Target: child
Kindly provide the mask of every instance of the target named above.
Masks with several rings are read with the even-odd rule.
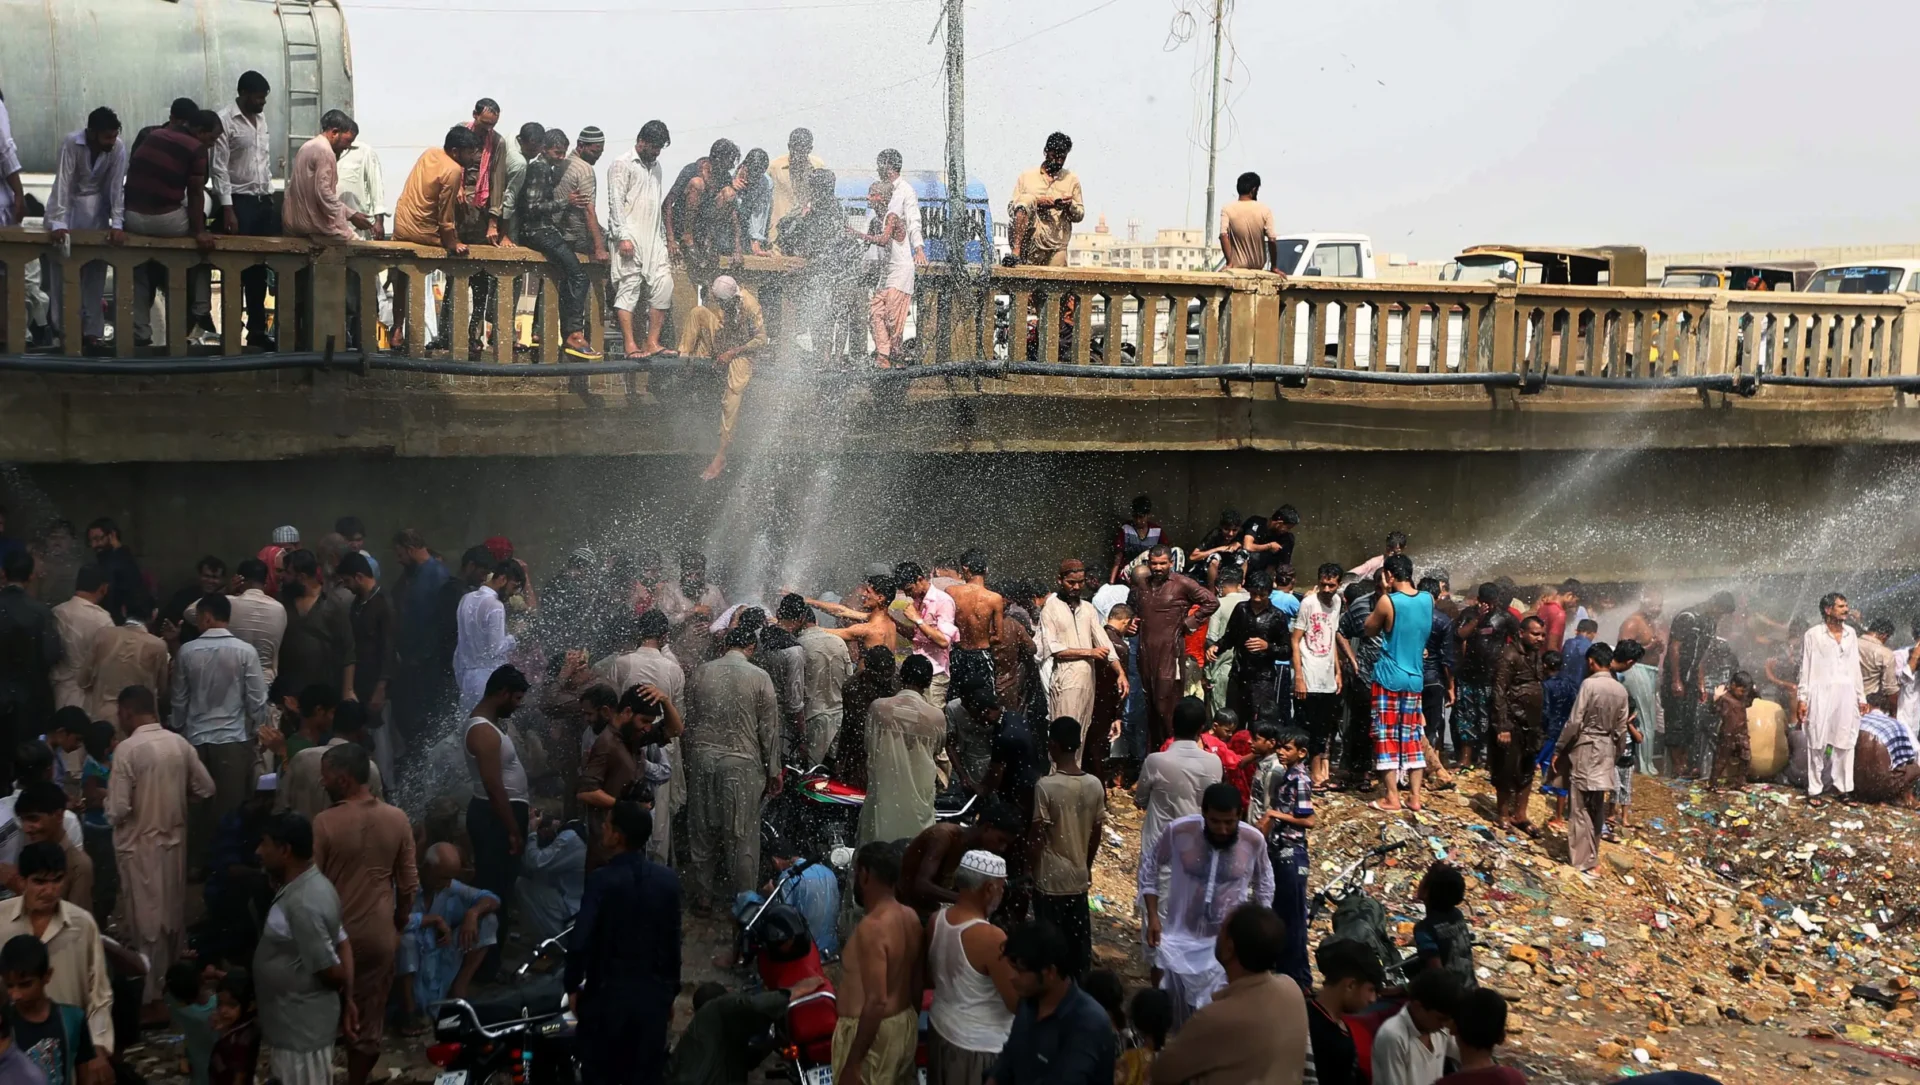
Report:
[[[1363,1012],[1373,1004],[1386,979],[1380,962],[1373,950],[1359,941],[1329,938],[1320,944],[1315,958],[1324,981],[1307,1002],[1310,1046],[1319,1085],[1359,1085],[1362,1081],[1357,1049],[1345,1017]]]
[[[1459,1057],[1452,1036],[1446,1031],[1461,995],[1459,981],[1448,971],[1433,969],[1416,974],[1409,986],[1407,1004],[1381,1027],[1372,1046],[1372,1085],[1434,1085],[1444,1073],[1446,1060]]]
[[[1711,785],[1715,791],[1725,790],[1730,784],[1736,790],[1743,788],[1747,782],[1751,756],[1747,712],[1755,698],[1752,679],[1745,671],[1735,671],[1713,703],[1714,712],[1719,721],[1718,736],[1712,760]]]
[[[1086,973],[1079,981],[1081,988],[1107,1012],[1115,1032],[1121,1039],[1122,1047],[1131,1046],[1127,1021],[1124,1005],[1125,995],[1123,982],[1117,973],[1106,969],[1096,969]]]
[[[1465,880],[1459,869],[1437,860],[1429,867],[1416,891],[1416,899],[1424,903],[1427,914],[1413,925],[1417,962],[1413,967],[1415,974],[1441,969],[1452,974],[1462,991],[1478,988],[1472,952],[1472,929],[1460,907],[1464,900]]]
[[[52,973],[46,945],[31,934],[19,934],[0,946],[0,972],[4,977],[11,1004],[5,1013],[14,1043],[41,1071],[48,1085],[74,1085],[78,1081],[77,1070],[97,1059],[84,1009],[54,1002],[47,997],[46,984]]]
[[[113,751],[118,746],[118,731],[112,723],[105,721],[91,721],[86,736],[85,747],[87,756],[83,766],[81,788],[84,810],[82,817],[83,825],[105,829],[110,827],[103,808],[110,779]]]
[[[217,1007],[211,1022],[218,1037],[211,1054],[209,1068],[211,1085],[252,1085],[260,1052],[261,1041],[250,974],[246,969],[237,967],[229,970],[220,980],[217,991]]]
[[[217,1036],[212,1022],[219,1008],[218,998],[205,984],[206,970],[195,961],[178,961],[168,968],[165,978],[166,999],[171,1025],[182,1033],[188,1073],[193,1085],[210,1085],[210,1062]]]
[[[1254,751],[1266,750],[1255,780],[1249,818],[1267,840],[1276,891],[1270,905],[1286,923],[1287,937],[1278,972],[1296,979],[1304,992],[1312,983],[1307,953],[1308,873],[1307,833],[1313,826],[1312,783],[1306,764],[1310,743],[1306,733],[1263,722],[1255,727]]]
[[[0,1085],[45,1085],[44,1075],[12,1040],[6,1016],[0,1013]]]
[[[60,785],[73,800],[81,796],[82,773],[85,759],[84,742],[91,723],[84,708],[68,706],[55,712],[47,740],[54,753],[54,782]]]
[[[1147,1085],[1151,1081],[1153,1064],[1164,1047],[1172,1027],[1173,1011],[1172,997],[1166,990],[1151,986],[1136,992],[1129,1006],[1129,1015],[1134,1045],[1123,1052],[1116,1067],[1115,1078],[1116,1085]]]
[[[1641,719],[1639,699],[1633,696],[1634,685],[1628,680],[1644,656],[1644,649],[1637,641],[1626,639],[1616,644],[1613,662],[1610,667],[1613,676],[1629,689],[1630,705],[1628,721],[1629,743],[1616,760],[1616,786],[1603,835],[1611,839],[1616,824],[1620,829],[1630,828],[1630,808],[1633,778],[1640,748],[1645,742],[1645,734],[1654,721]]]
[[[1505,998],[1495,991],[1483,989],[1466,994],[1460,1001],[1455,1013],[1453,1030],[1459,1051],[1460,1070],[1441,1079],[1440,1085],[1526,1085],[1526,1076],[1512,1067],[1498,1065],[1494,1059],[1494,1050],[1506,1040],[1507,1008]]]
[[[1558,678],[1565,667],[1562,652],[1549,650],[1542,655],[1543,689],[1544,693],[1543,742],[1536,763],[1541,779],[1540,792],[1553,800],[1553,812],[1547,825],[1548,831],[1565,831],[1565,820],[1568,792],[1554,765],[1553,754],[1559,735],[1567,720],[1578,685],[1577,678],[1570,693]]]
[[[1200,746],[1220,759],[1223,766],[1223,781],[1229,782],[1239,765],[1240,757],[1231,749],[1230,740],[1239,727],[1238,715],[1229,709],[1222,709],[1214,717],[1209,729],[1201,732],[1196,740]],[[1168,750],[1175,739],[1169,737],[1160,748],[1161,753]],[[1246,793],[1242,792],[1242,801],[1246,802]]]

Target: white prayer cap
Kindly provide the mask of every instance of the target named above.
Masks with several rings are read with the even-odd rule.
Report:
[[[726,275],[716,277],[711,288],[711,295],[718,301],[728,301],[738,297],[740,290],[739,285],[733,277]]]
[[[260,792],[277,791],[278,773],[267,773],[259,776],[256,783],[255,790]]]
[[[964,854],[959,864],[960,869],[969,870],[987,877],[1002,879],[1007,878],[1007,868],[1005,860],[999,855],[986,850],[971,850]]]

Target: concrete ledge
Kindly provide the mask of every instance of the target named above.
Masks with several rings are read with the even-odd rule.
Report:
[[[752,428],[772,396],[818,403],[835,421],[793,434],[795,443],[839,451],[1005,452],[1298,451],[1570,451],[1625,448],[1680,449],[1912,444],[1920,441],[1920,416],[1905,394],[1891,390],[1766,388],[1751,400],[1716,392],[1550,389],[1538,396],[1460,387],[1410,388],[1313,383],[1303,391],[1214,381],[1113,381],[1036,376],[920,382],[907,387],[869,383],[864,374],[806,374],[777,363],[763,368],[747,394],[740,425]],[[615,374],[559,379],[518,376],[480,377],[332,370],[157,377],[8,374],[0,383],[0,459],[14,462],[87,464],[138,461],[265,461],[345,454],[391,457],[700,455],[710,451],[717,422],[718,381],[699,369],[682,375]]]

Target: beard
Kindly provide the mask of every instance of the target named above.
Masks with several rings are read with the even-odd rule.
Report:
[[[1203,835],[1211,847],[1218,851],[1226,851],[1238,841],[1239,835],[1237,829],[1223,838],[1217,837],[1210,831],[1205,831]]]

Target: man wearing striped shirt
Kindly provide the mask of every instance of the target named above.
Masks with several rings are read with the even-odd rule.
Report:
[[[222,232],[233,235],[279,236],[281,225],[271,194],[272,140],[264,110],[271,86],[261,73],[249,70],[239,77],[235,101],[217,112],[222,128],[210,154],[209,171]],[[273,350],[274,342],[268,335],[265,305],[269,274],[264,266],[254,266],[241,274],[245,297],[248,346]],[[225,329],[231,335],[239,329]]]
[[[211,110],[197,110],[181,124],[158,127],[147,133],[131,156],[126,177],[125,224],[128,233],[159,237],[195,237],[203,250],[211,248],[213,241],[202,214],[210,148],[222,128],[218,115]],[[151,316],[157,275],[164,277],[167,269],[155,261],[134,268],[135,298],[132,333],[136,344],[144,346],[151,342]],[[196,325],[210,331],[210,274],[204,270],[191,271],[191,304]]]

